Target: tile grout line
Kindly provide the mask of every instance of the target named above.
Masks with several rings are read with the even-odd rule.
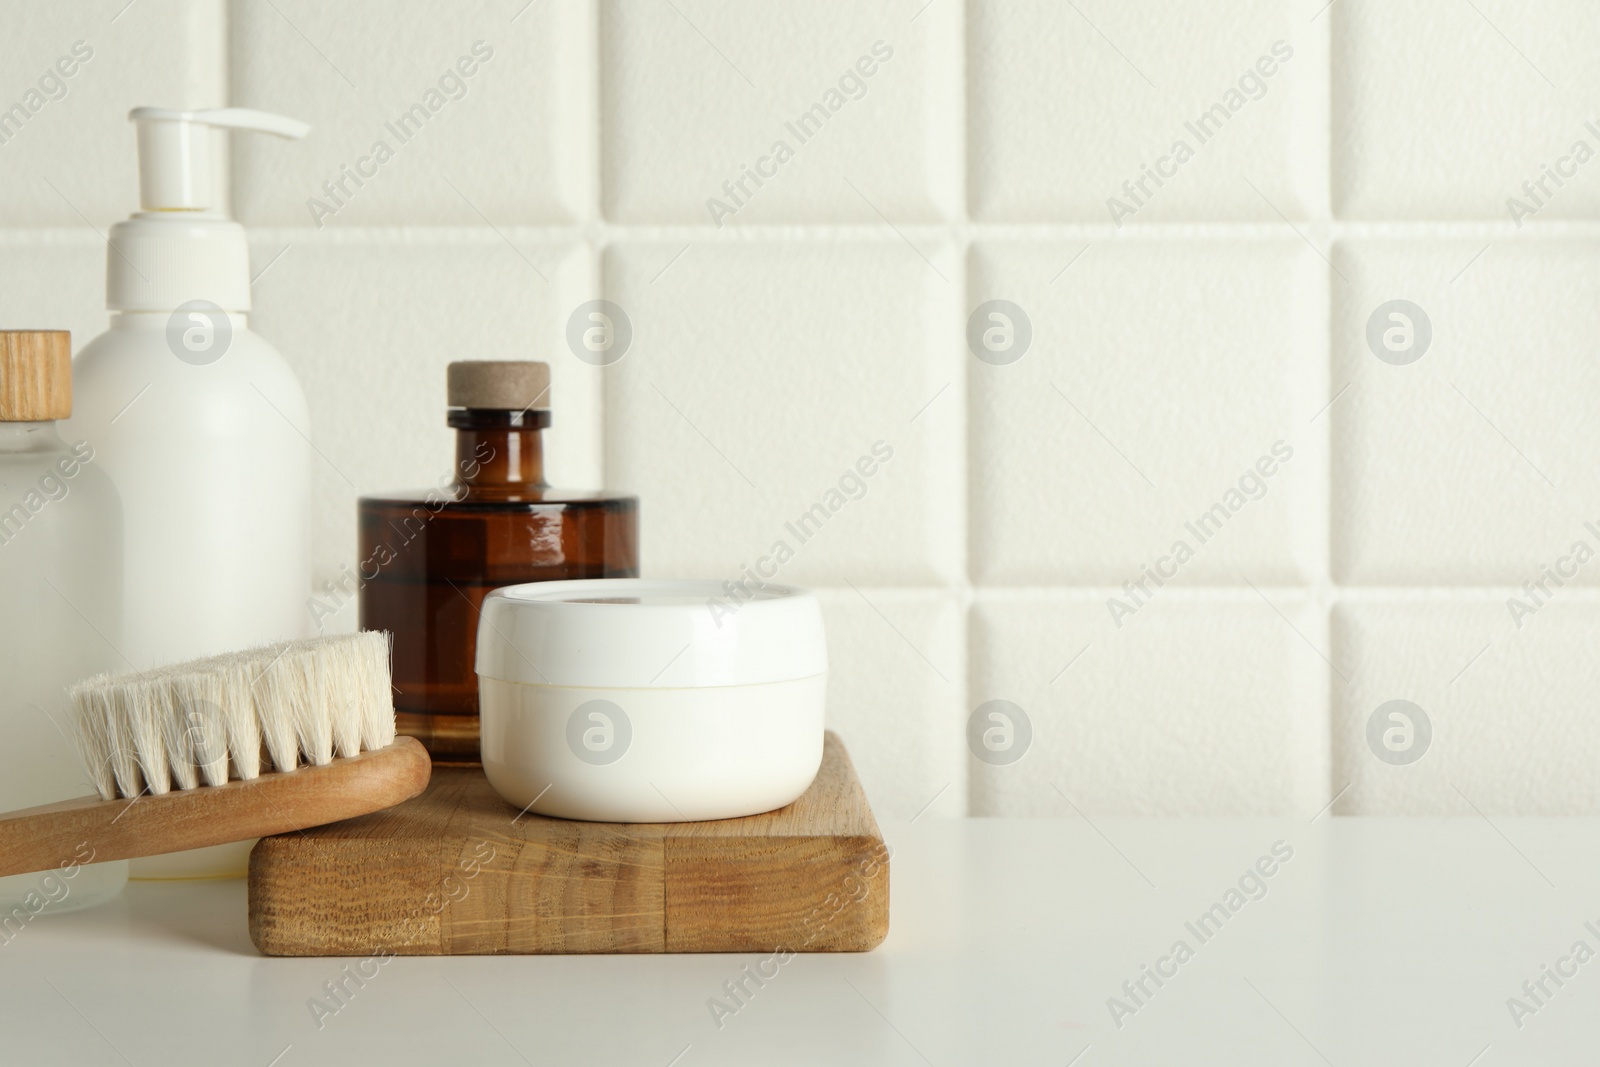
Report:
[[[612,243],[683,243],[736,246],[797,240],[820,241],[847,239],[863,243],[896,244],[902,239],[870,222],[802,222],[730,225],[721,229],[701,224],[596,222],[522,222],[499,225],[498,230],[529,244],[588,245],[600,253]],[[975,243],[1077,243],[1087,240],[1136,244],[1218,241],[1283,245],[1297,240],[1279,224],[1262,221],[1195,221],[1174,223],[1128,224],[1119,230],[1109,224],[1041,221],[1022,223],[932,221],[896,223],[903,232],[925,238],[942,238],[961,250]],[[1506,223],[1483,220],[1349,220],[1301,219],[1325,247],[1351,241],[1417,239],[1440,242],[1492,238],[1522,242],[1600,240],[1600,219],[1530,220],[1520,230]],[[444,224],[384,223],[339,225],[319,229],[309,225],[245,222],[252,243],[292,241],[309,245],[484,244],[501,242],[494,228],[464,222]],[[0,223],[0,243],[25,246],[102,247],[104,243],[75,224]]]

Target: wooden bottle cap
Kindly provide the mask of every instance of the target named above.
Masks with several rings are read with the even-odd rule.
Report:
[[[17,330],[0,332],[0,421],[43,421],[65,419],[71,415],[71,365],[70,332],[62,330]]]
[[[547,363],[528,361],[460,361],[449,363],[447,373],[449,407],[503,410],[549,409],[550,405],[550,369]]]

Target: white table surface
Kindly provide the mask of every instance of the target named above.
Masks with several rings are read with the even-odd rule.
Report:
[[[30,1064],[603,1064],[1070,1064],[1497,1065],[1600,1064],[1600,957],[1587,961],[1535,1012],[1514,1023],[1506,1001],[1582,940],[1600,954],[1600,869],[1600,820],[1316,820],[923,821],[884,827],[893,849],[891,933],[870,955],[796,956],[719,1029],[706,1002],[759,955],[395,958],[319,1028],[307,1002],[351,960],[261,958],[247,939],[244,883],[132,884],[120,900],[91,911],[41,916],[0,949],[0,1064]],[[1187,927],[1280,839],[1295,854],[1204,944]],[[1194,956],[1117,1027],[1107,1001],[1182,938]]]

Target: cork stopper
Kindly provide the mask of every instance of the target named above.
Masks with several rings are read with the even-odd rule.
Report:
[[[71,412],[71,373],[70,332],[55,330],[0,331],[0,421],[49,421],[69,418]]]
[[[550,371],[547,363],[528,361],[458,361],[449,364],[447,374],[449,407],[506,410],[546,409],[550,408]]]

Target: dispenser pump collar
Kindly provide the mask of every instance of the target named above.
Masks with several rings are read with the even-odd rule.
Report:
[[[141,106],[130,111],[128,118],[137,125],[140,184],[140,206],[143,211],[205,211],[220,207],[224,200],[220,177],[215,172],[210,130],[214,128],[257,131],[289,139],[303,138],[311,129],[306,123],[273,113],[243,108],[227,108],[185,111]]]

